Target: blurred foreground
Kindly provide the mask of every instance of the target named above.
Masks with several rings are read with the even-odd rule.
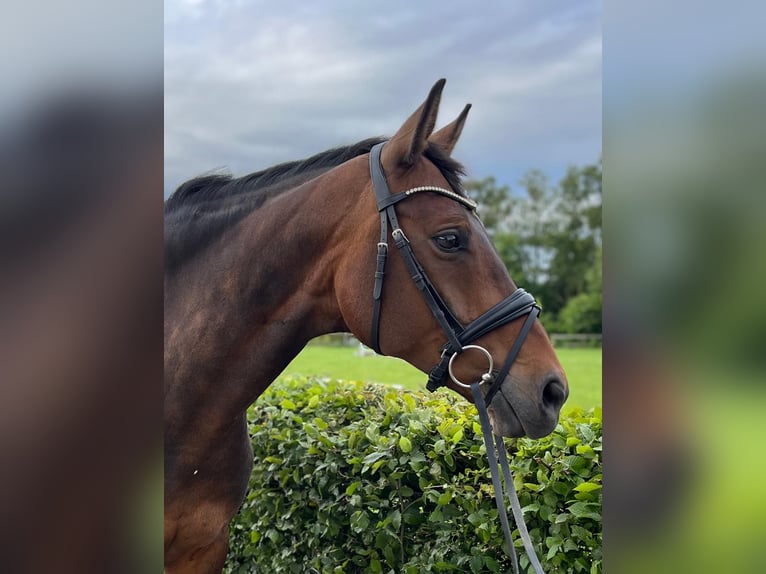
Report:
[[[77,1],[73,3],[15,3],[5,6],[2,28],[3,51],[0,114],[0,374],[0,572],[159,572],[162,497],[160,484],[162,340],[162,96],[161,90],[162,4]]]
[[[762,56],[763,36],[756,31],[754,5],[695,6],[692,25],[682,2],[678,13],[652,2],[647,5],[607,9],[605,24],[605,97],[604,404],[606,433],[605,492],[605,563],[607,572],[760,572],[764,536],[766,461],[763,377],[766,366],[766,267],[764,263],[766,199],[763,164],[766,153],[766,75]]]
[[[0,482],[0,505],[4,525],[14,525],[2,538],[4,572],[85,572],[117,567],[136,572],[135,553],[130,541],[137,523],[144,529],[141,488],[161,445],[162,307],[161,194],[161,100],[157,94],[130,101],[85,96],[52,102],[50,106],[34,110],[3,136],[2,153],[3,172],[0,301],[0,359],[4,379],[0,392],[0,455],[4,468]]]

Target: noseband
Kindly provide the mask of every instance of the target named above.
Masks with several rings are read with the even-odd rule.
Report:
[[[524,341],[540,311],[533,296],[522,289],[517,289],[507,297],[465,326],[458,320],[439,294],[416,257],[407,238],[399,224],[395,208],[396,204],[419,192],[431,192],[438,193],[460,203],[473,212],[477,209],[475,202],[453,191],[434,186],[424,186],[412,188],[398,194],[391,194],[382,167],[380,159],[383,142],[373,147],[370,153],[370,170],[381,223],[381,234],[377,249],[377,261],[373,294],[373,316],[371,337],[372,347],[378,354],[383,354],[380,348],[379,335],[383,284],[388,253],[388,225],[392,230],[391,235],[415,284],[423,296],[427,305],[446,336],[447,342],[442,348],[440,360],[430,371],[426,388],[431,392],[444,385],[447,374],[459,386],[466,388],[471,386],[458,380],[452,371],[452,364],[458,355],[469,349],[481,350],[489,359],[489,368],[481,378],[481,383],[491,384],[484,401],[489,405],[500,388],[519,352]],[[487,350],[471,343],[490,332],[523,316],[527,318],[499,371],[494,371],[491,356]]]
[[[519,568],[508,521],[498,469],[498,458],[517,527],[531,564],[536,573],[542,574],[542,569],[523,520],[523,514],[513,484],[504,443],[498,435],[493,446],[487,408],[500,388],[519,352],[521,347],[540,311],[533,296],[522,289],[517,290],[465,326],[456,318],[433,285],[415,255],[408,239],[399,224],[394,205],[418,192],[431,192],[438,193],[460,203],[474,213],[477,206],[472,200],[451,190],[435,186],[421,186],[391,195],[380,160],[383,142],[374,146],[370,153],[370,171],[381,223],[381,233],[377,248],[377,259],[373,295],[373,314],[371,338],[373,350],[382,355],[379,338],[383,283],[388,252],[388,225],[392,228],[391,235],[417,288],[422,294],[431,312],[445,334],[447,341],[442,348],[440,360],[430,371],[426,388],[432,392],[445,383],[446,374],[459,386],[471,389],[479,415],[494,488],[496,503],[514,572],[518,574]],[[492,356],[485,348],[470,343],[496,329],[525,315],[526,319],[500,370],[494,371]],[[469,385],[462,382],[453,374],[452,366],[457,356],[471,348],[484,353],[490,365],[479,381]],[[481,393],[480,385],[491,384],[486,396]]]

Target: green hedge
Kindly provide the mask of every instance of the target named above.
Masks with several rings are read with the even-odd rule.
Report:
[[[475,408],[452,392],[425,395],[378,385],[298,378],[276,382],[248,413],[255,463],[246,500],[232,524],[230,550],[226,569],[227,573],[388,572],[510,572],[510,563],[502,548],[503,540]],[[510,447],[512,468],[526,522],[546,572],[601,572],[601,410],[568,411],[552,435],[541,440],[519,439]],[[521,567],[529,565],[521,550]]]

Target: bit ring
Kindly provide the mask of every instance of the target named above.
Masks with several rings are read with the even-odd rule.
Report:
[[[492,374],[494,363],[491,354],[483,347],[476,345],[467,345],[459,352],[455,352],[450,359],[448,365],[448,372],[450,377],[455,384],[463,388],[470,388],[470,385],[462,382],[455,376],[452,369],[455,358],[464,351],[470,349],[475,349],[484,353],[488,359],[489,365],[487,372],[482,375],[480,384],[483,384],[492,380]]]

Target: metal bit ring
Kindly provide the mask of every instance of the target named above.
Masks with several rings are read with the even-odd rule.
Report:
[[[464,351],[471,349],[475,349],[483,352],[489,360],[489,366],[487,372],[481,376],[481,384],[488,382],[492,380],[493,365],[493,360],[491,354],[483,347],[476,345],[465,345],[461,352],[455,352],[450,359],[448,365],[448,373],[453,382],[457,385],[464,388],[470,388],[470,385],[464,383],[457,379],[452,369],[455,358]]]

